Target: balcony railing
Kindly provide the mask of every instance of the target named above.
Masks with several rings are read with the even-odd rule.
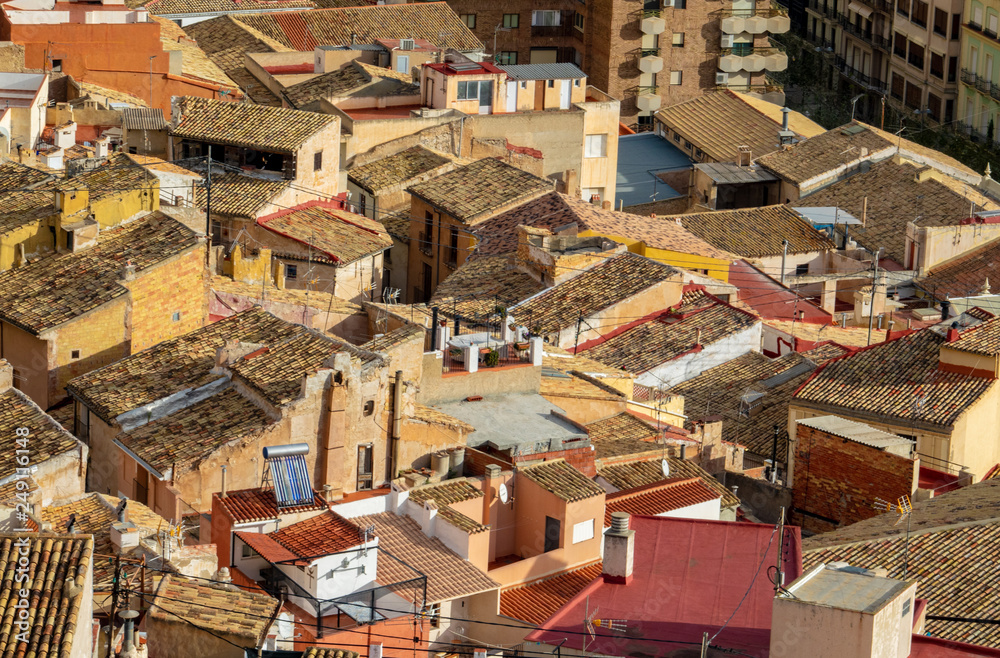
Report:
[[[449,344],[443,351],[443,372],[473,372],[484,369],[525,365],[531,365],[530,346],[528,342],[511,342],[507,343],[488,341],[481,347],[474,346],[470,348]],[[469,368],[471,359],[475,359],[475,367]]]
[[[659,56],[660,52],[659,48],[642,48],[639,52],[639,57],[655,56]]]
[[[860,71],[847,64],[845,60],[838,55],[835,59],[835,63],[842,75],[867,88],[884,94],[887,88],[883,82]]]
[[[841,26],[845,31],[854,36],[867,42],[871,42],[873,34],[871,30],[862,30],[849,20],[849,17],[840,13],[838,21]]]
[[[783,85],[768,78],[768,82],[764,84],[751,84],[737,85],[733,84],[715,87],[718,91],[727,90],[742,93],[756,93],[761,94],[782,92],[784,90]]]
[[[872,45],[881,50],[887,53],[890,53],[892,49],[892,40],[888,38],[883,37],[879,35],[873,35],[871,39]]]
[[[633,88],[635,92],[635,95],[639,96],[647,94],[651,94],[655,95],[659,93],[659,87],[656,85],[640,85]]]
[[[860,0],[860,2],[878,11],[885,13],[892,13],[893,9],[893,3],[886,0]]]
[[[973,87],[982,94],[990,96],[993,100],[1000,100],[1000,85],[997,84],[968,70],[964,69],[961,72],[961,81],[968,86]]]
[[[433,244],[428,233],[424,232],[420,232],[418,237],[419,247],[421,252],[427,255],[433,255]]]
[[[736,56],[761,55],[765,56],[784,53],[785,49],[781,47],[756,47],[751,44],[734,44],[733,48],[723,48],[720,55],[725,56],[731,55]]]
[[[975,87],[977,79],[977,74],[974,73],[966,69],[962,69],[960,74],[962,83]]]
[[[724,9],[719,11],[718,15],[723,18],[733,17],[748,18],[756,16],[767,18],[779,16],[788,16],[788,10],[783,7],[777,7],[773,6],[768,8],[740,9]]]

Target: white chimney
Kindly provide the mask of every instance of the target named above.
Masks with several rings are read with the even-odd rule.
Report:
[[[77,126],[75,122],[71,122],[62,126],[58,127],[54,130],[54,138],[55,146],[61,149],[70,148],[76,144],[76,136]]]
[[[110,147],[110,137],[102,137],[95,141],[95,157],[106,157],[109,155]]]
[[[138,530],[134,523],[128,521],[124,522],[116,522],[111,525],[110,538],[112,543],[116,549],[121,550],[137,547],[140,539]]]
[[[635,532],[629,529],[630,516],[624,512],[614,512],[611,516],[611,529],[605,533],[604,546],[603,577],[606,583],[625,584],[631,581],[633,569],[634,551],[634,538]]]

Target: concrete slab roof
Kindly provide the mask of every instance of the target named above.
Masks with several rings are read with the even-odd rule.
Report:
[[[536,452],[534,446],[544,442],[559,444],[563,442],[587,439],[588,435],[583,429],[553,413],[563,414],[563,410],[537,394],[511,394],[484,397],[477,401],[462,401],[433,405],[433,408],[472,425],[476,431],[469,437],[469,445],[473,447],[486,444],[502,450],[531,445],[529,452]]]

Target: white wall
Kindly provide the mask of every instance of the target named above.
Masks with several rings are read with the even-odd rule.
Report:
[[[720,520],[721,512],[721,498],[710,501],[699,503],[661,514],[657,515],[665,517],[707,520]]]
[[[702,351],[690,353],[656,367],[636,377],[635,383],[651,387],[657,387],[661,385],[672,386],[697,376],[706,370],[727,362],[751,351],[760,351],[762,336],[762,324],[757,322],[749,328],[729,336],[710,345],[703,346]]]

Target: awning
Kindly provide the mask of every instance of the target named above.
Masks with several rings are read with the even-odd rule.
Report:
[[[867,19],[872,15],[872,10],[865,6],[854,2],[848,3],[848,9],[862,16]]]

